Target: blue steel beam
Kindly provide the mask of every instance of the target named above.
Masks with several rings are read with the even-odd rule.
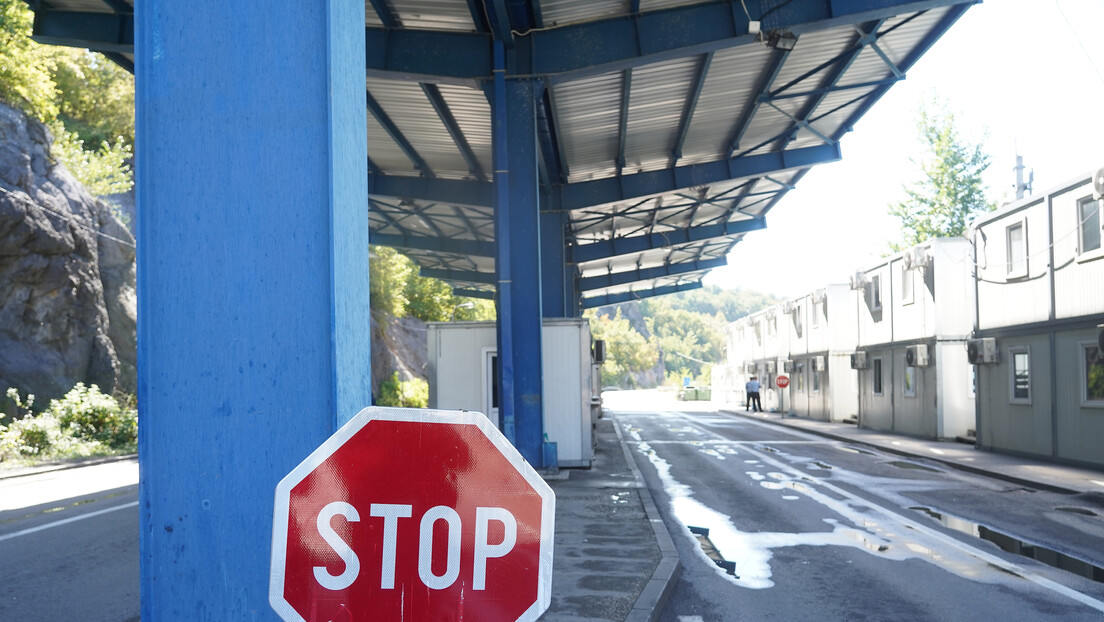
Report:
[[[466,288],[454,288],[452,291],[454,295],[464,297],[489,300],[494,300],[496,295],[494,291],[482,290],[477,290]]]
[[[468,141],[437,86],[429,83],[421,83],[421,88],[429,100],[436,113],[463,157],[472,175],[481,181],[486,181],[487,177]]]
[[[416,199],[434,202],[481,207],[494,207],[494,185],[489,182],[435,178],[430,179],[417,177],[386,175],[370,170],[368,174],[370,194],[374,195]]]
[[[618,154],[615,162],[617,167],[617,173],[619,177],[626,163],[625,158],[625,154],[627,138],[627,123],[629,111],[632,75],[632,69],[627,69],[622,72],[622,86],[618,122]]]
[[[575,183],[552,187],[550,201],[555,200],[558,209],[573,210],[671,192],[694,186],[751,177],[838,160],[842,157],[838,143],[730,159]],[[369,171],[369,190],[372,195],[402,197],[451,204],[490,207],[494,204],[494,185],[488,182],[395,176],[385,175]]]
[[[828,144],[792,150],[756,155],[640,173],[625,176],[580,182],[563,186],[560,190],[560,208],[566,210],[582,209],[590,206],[614,203],[634,198],[660,194],[686,188],[792,169],[804,168],[841,159],[842,155],[838,144]]]
[[[790,54],[790,50],[773,50],[771,58],[762,73],[755,90],[757,94],[753,100],[746,105],[732,132],[731,136],[727,142],[728,146],[726,153],[731,156],[738,150],[743,136],[750,127],[751,123],[769,92],[782,67]]]
[[[641,252],[658,248],[666,248],[682,244],[725,237],[763,229],[767,226],[762,218],[754,218],[737,221],[661,232],[637,236],[617,238],[573,246],[571,248],[572,260],[577,263],[606,259],[617,256]]]
[[[721,257],[713,259],[692,261],[673,264],[666,264],[656,267],[632,270],[591,277],[583,277],[578,279],[578,286],[581,291],[592,291],[600,289],[663,277],[680,275],[698,271],[713,269],[727,265],[727,258]]]
[[[475,283],[491,285],[495,285],[497,281],[496,275],[492,273],[459,270],[439,268],[433,268],[421,267],[419,271],[420,276],[449,281]]]
[[[369,234],[373,244],[397,248],[439,252],[490,258],[495,258],[494,246],[492,242],[410,235],[379,233],[374,231]]]
[[[660,287],[648,290],[642,290],[623,293],[582,298],[581,307],[587,309],[637,300],[656,296],[693,290],[702,288],[703,284],[699,281]]]
[[[134,16],[130,14],[110,13],[93,13],[69,11],[59,11],[40,7],[35,11],[32,32],[32,37],[35,41],[45,44],[87,48],[96,51],[123,54],[134,54]]]

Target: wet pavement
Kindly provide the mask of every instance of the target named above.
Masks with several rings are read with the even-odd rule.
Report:
[[[547,478],[556,495],[556,528],[551,606],[540,620],[570,622],[588,620],[644,621],[657,619],[679,570],[678,555],[635,464],[629,457],[614,420],[603,418],[598,421],[595,459],[590,470],[577,469],[560,471],[559,479]]]
[[[725,413],[800,430],[836,440],[870,446],[889,453],[941,463],[956,469],[990,477],[1037,489],[1070,494],[1091,494],[1104,496],[1104,471],[1059,464],[1031,458],[1009,455],[978,449],[972,444],[953,441],[930,440],[865,429],[852,424],[789,416],[784,417],[777,413],[751,413],[725,409]]]

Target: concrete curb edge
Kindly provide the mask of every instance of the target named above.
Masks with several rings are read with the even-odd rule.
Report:
[[[73,461],[20,468],[5,472],[0,470],[0,480],[23,477],[58,471],[68,470],[128,460],[137,458],[137,453],[77,460]]]
[[[628,464],[638,485],[639,496],[654,533],[661,554],[661,558],[649,580],[625,620],[627,622],[655,622],[663,612],[675,582],[681,571],[681,563],[672,538],[661,516],[649,489],[626,441],[619,422],[613,418],[614,428]]]

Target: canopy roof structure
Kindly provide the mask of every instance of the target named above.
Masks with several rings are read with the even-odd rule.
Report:
[[[748,233],[765,227],[765,216],[813,165],[842,158],[840,140],[870,108],[974,2],[958,0],[713,0],[366,0],[367,103],[371,242],[398,248],[414,260],[425,275],[448,280],[460,293],[492,298],[496,290],[496,203],[493,156],[495,45],[501,43],[505,78],[534,81],[541,213],[558,215],[557,231],[540,231],[541,245],[555,245],[564,283],[544,284],[544,290],[566,289],[565,300],[552,315],[577,315],[584,308],[695,288],[710,269],[726,264],[726,254]],[[101,51],[123,66],[133,69],[133,0],[37,0],[34,35],[41,42],[79,46]]]

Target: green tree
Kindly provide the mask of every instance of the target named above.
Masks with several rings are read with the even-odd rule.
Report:
[[[24,0],[0,0],[0,99],[45,122],[51,121],[58,115],[57,91],[52,75],[55,65],[54,55],[51,50],[32,41],[30,37],[34,16]]]
[[[619,308],[613,317],[589,311],[585,314],[589,321],[593,339],[600,339],[606,341],[606,359],[601,368],[602,382],[604,386],[620,386],[627,381],[630,374],[645,371],[653,367],[658,359],[658,350],[643,335],[635,330],[627,319],[623,318]]]
[[[416,264],[397,250],[388,247],[372,246],[369,262],[371,307],[393,317],[414,317],[424,321],[495,320],[495,307],[493,301],[453,295],[451,286],[444,281],[420,276]]]
[[[891,244],[892,251],[899,251],[935,237],[963,236],[969,223],[977,215],[995,209],[995,203],[987,199],[982,175],[990,163],[990,157],[984,152],[980,143],[974,144],[962,136],[956,127],[954,113],[939,99],[921,105],[917,125],[923,148],[919,163],[923,177],[913,184],[905,186],[906,198],[890,206],[889,213],[900,220],[902,227],[902,240]]]
[[[95,152],[107,144],[134,145],[134,80],[131,74],[100,54],[88,51],[68,48],[55,48],[54,55],[55,64],[53,78],[58,90],[58,117],[69,131],[79,135],[85,149]]]

